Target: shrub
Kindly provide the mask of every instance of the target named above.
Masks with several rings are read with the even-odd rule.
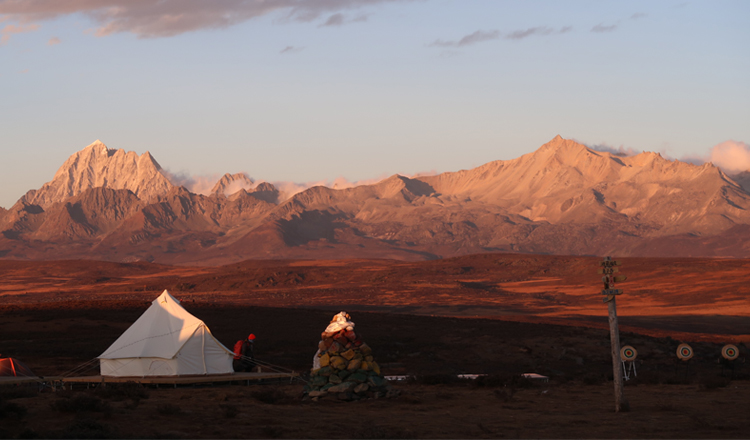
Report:
[[[110,413],[111,409],[110,404],[95,396],[87,394],[79,394],[68,398],[59,398],[51,404],[52,408],[62,412],[97,412]]]
[[[374,425],[359,430],[354,433],[353,438],[364,439],[405,439],[416,438],[417,436],[413,431],[406,429],[396,427],[392,428]]]
[[[516,388],[512,386],[504,388],[494,390],[494,395],[499,399],[506,403],[512,401],[516,392]]]
[[[0,399],[0,419],[7,418],[21,419],[25,416],[27,412],[27,408],[21,405],[17,404],[13,402],[4,402]]]
[[[603,376],[600,374],[595,374],[591,373],[593,374],[588,374],[584,376],[583,376],[582,380],[585,385],[599,385],[603,384],[605,380]]]
[[[119,438],[119,437],[114,429],[108,425],[104,424],[92,419],[85,418],[76,420],[63,431],[59,433],[55,433],[54,437],[76,439],[94,439]]]
[[[288,401],[289,397],[284,392],[274,388],[253,392],[251,396],[263,403],[270,404],[284,403]]]
[[[700,385],[702,389],[707,390],[713,390],[719,388],[724,388],[730,384],[730,379],[723,377],[709,376],[705,376],[700,378]]]
[[[94,392],[95,395],[103,399],[110,399],[114,401],[121,401],[129,399],[135,401],[139,401],[142,399],[148,399],[149,395],[147,389],[139,384],[131,382],[120,384],[109,384],[105,387],[97,388]]]
[[[18,398],[24,398],[37,396],[38,392],[36,388],[36,383],[33,387],[27,386],[0,387],[0,401],[5,400],[10,400]]]
[[[222,409],[223,414],[225,418],[234,418],[238,415],[239,411],[237,405],[229,403],[223,403],[218,406]]]
[[[416,382],[425,385],[441,385],[456,384],[464,381],[460,379],[455,375],[443,374],[427,374],[429,375],[418,376],[413,380]]]
[[[499,375],[489,375],[487,376],[481,376],[474,380],[472,384],[477,387],[482,387],[491,388],[502,387],[513,381],[513,377],[506,375],[503,376]]]
[[[265,437],[270,438],[280,438],[283,434],[283,430],[281,427],[275,426],[265,426],[261,428],[261,432]]]
[[[167,416],[179,414],[182,411],[180,407],[176,405],[168,403],[161,405],[157,408],[157,412],[161,415],[165,415]]]

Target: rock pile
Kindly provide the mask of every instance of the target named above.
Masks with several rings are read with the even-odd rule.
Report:
[[[304,388],[307,394],[315,400],[324,396],[334,396],[342,400],[358,400],[364,398],[394,397],[399,394],[381,374],[379,365],[374,361],[371,348],[358,337],[354,331],[354,324],[347,312],[341,312],[334,316],[331,322],[321,336],[317,352],[314,357],[310,383]]]

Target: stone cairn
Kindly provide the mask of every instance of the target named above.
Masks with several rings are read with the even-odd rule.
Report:
[[[382,375],[378,364],[374,361],[371,348],[354,333],[354,324],[347,312],[341,312],[334,316],[327,328],[321,335],[318,350],[313,359],[313,365],[309,384],[305,387],[305,391],[314,401],[324,396],[334,396],[341,400],[356,400],[367,398],[395,397],[399,394]]]

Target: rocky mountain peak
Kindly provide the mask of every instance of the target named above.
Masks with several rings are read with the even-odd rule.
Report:
[[[148,200],[166,194],[173,185],[161,171],[161,167],[151,155],[147,152],[139,156],[134,152],[127,152],[121,149],[110,149],[98,139],[83,149],[71,155],[59,169],[51,181],[46,183],[38,190],[27,193],[20,201],[30,205],[38,205],[45,208],[71,197],[76,196],[91,188],[104,187],[114,189],[126,189],[132,191],[139,199]]]
[[[252,190],[255,186],[255,182],[245,173],[240,173],[232,174],[226,173],[213,187],[210,193],[213,194],[222,194],[220,195],[230,196],[241,190]]]

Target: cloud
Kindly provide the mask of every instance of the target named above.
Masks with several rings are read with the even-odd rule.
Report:
[[[167,37],[198,30],[226,28],[255,18],[274,13],[282,14],[283,20],[310,22],[327,13],[338,13],[380,4],[409,2],[417,0],[217,0],[211,1],[192,0],[0,0],[0,15],[21,23],[33,23],[45,20],[50,20],[73,14],[83,14],[96,23],[96,37],[122,32],[132,33],[141,38]]]
[[[9,24],[0,29],[0,47],[8,42],[11,37],[11,35],[20,33],[31,32],[38,30],[40,26],[36,24],[30,24],[25,26],[21,25]]]
[[[389,177],[389,174],[383,174],[375,178],[352,181],[340,176],[336,178],[305,182],[275,181],[269,181],[279,192],[279,201],[283,202],[299,193],[316,186],[322,186],[337,190],[342,190],[365,185],[373,185]],[[162,168],[164,174],[172,184],[184,187],[193,193],[209,196],[213,188],[222,176],[218,174],[208,175],[191,175],[185,172],[174,173]],[[224,195],[232,195],[241,189],[250,190],[255,188],[265,180],[254,180],[247,172],[242,172],[247,179],[237,180],[225,188]],[[409,178],[416,178],[426,176],[433,176],[439,174],[434,170],[402,175]]]
[[[364,22],[368,20],[368,15],[363,14],[351,19],[347,19],[345,15],[341,13],[337,13],[332,15],[322,24],[318,27],[336,27],[351,23],[360,22]]]
[[[209,195],[211,190],[221,177],[221,175],[191,175],[188,173],[183,171],[175,173],[165,169],[161,169],[163,173],[172,184],[179,186],[183,186],[191,192],[196,194]]]
[[[744,171],[750,170],[750,145],[740,142],[730,140],[721,143],[715,146],[710,150],[709,157],[710,161],[715,165],[721,168],[729,174],[735,174]]]
[[[485,31],[479,30],[463,37],[457,41],[449,41],[437,40],[430,44],[430,46],[439,47],[463,47],[485,41],[494,40],[500,38],[501,33],[497,30]]]
[[[628,17],[632,20],[636,20],[638,19],[647,17],[647,15],[646,13],[638,12],[639,13],[635,13],[630,17]]]
[[[611,146],[602,142],[601,144],[583,144],[587,147],[593,150],[603,152],[607,152],[617,156],[624,157],[634,156],[640,153],[640,152],[630,147],[624,147],[622,144],[618,147]]]
[[[61,43],[61,40],[57,37],[51,37],[47,44],[50,45],[56,45]]]
[[[611,32],[617,29],[618,25],[616,24],[608,26],[605,26],[601,23],[597,25],[593,27],[592,26],[591,32],[602,33]]]
[[[336,26],[340,26],[344,24],[344,15],[340,13],[336,13],[336,14],[331,15],[325,23],[321,24],[321,27]]]
[[[569,26],[563,27],[557,30],[545,26],[513,31],[504,35],[498,30],[485,31],[479,30],[471,34],[467,35],[456,41],[445,41],[439,39],[428,45],[431,47],[463,47],[486,41],[495,40],[500,38],[510,40],[520,40],[535,35],[540,35],[563,34],[571,31],[573,27]]]
[[[305,49],[303,47],[287,46],[278,53],[283,54],[285,54],[298,53]]]
[[[233,194],[241,190],[251,190],[257,186],[254,181],[245,174],[245,176],[249,178],[246,180],[237,180],[229,184],[224,190],[224,195],[228,196]]]
[[[548,35],[553,33],[554,31],[547,27],[535,27],[524,30],[519,30],[512,32],[504,37],[507,39],[519,40],[533,35]]]

